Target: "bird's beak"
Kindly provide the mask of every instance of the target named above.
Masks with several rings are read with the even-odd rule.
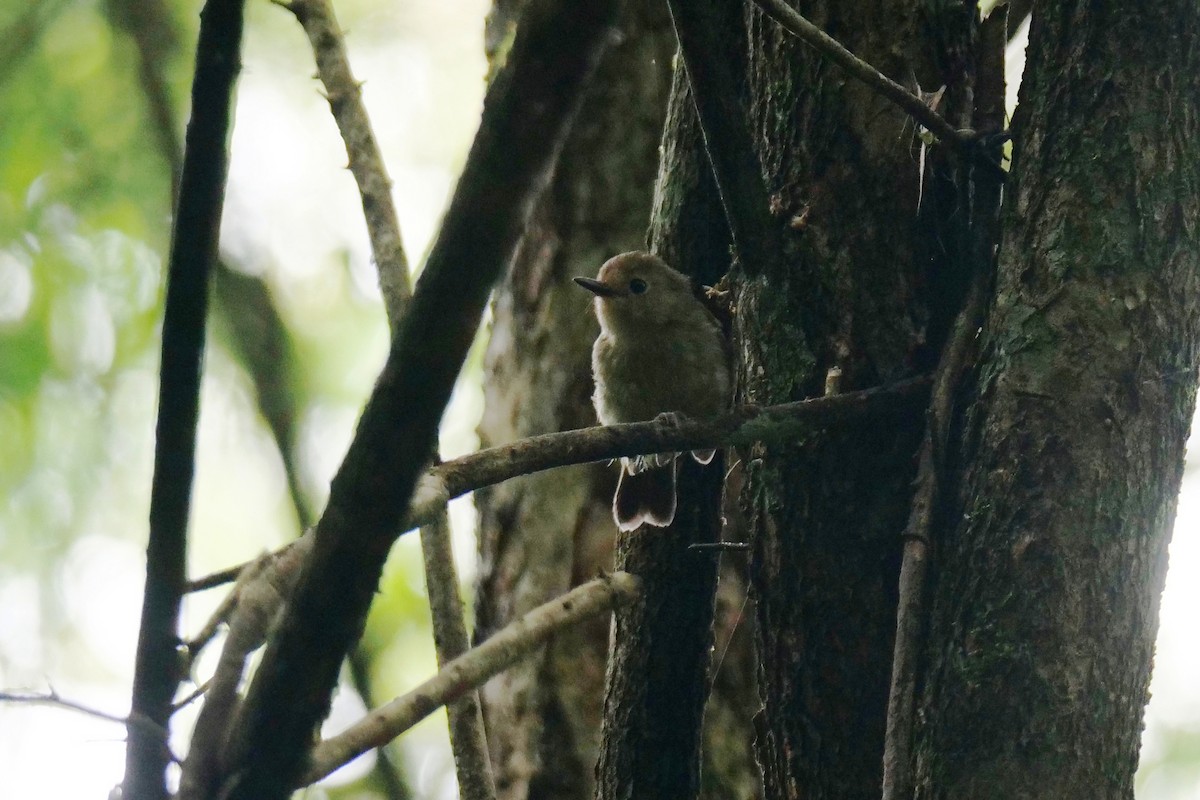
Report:
[[[574,282],[581,286],[599,297],[615,297],[619,292],[608,284],[591,278],[583,277],[573,277]]]

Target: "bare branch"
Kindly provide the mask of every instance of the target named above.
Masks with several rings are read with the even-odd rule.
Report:
[[[635,576],[619,572],[583,584],[559,598],[536,608],[502,629],[482,644],[446,665],[434,676],[409,693],[372,712],[364,719],[346,731],[319,744],[313,752],[311,765],[302,782],[304,786],[316,781],[368,750],[385,744],[445,704],[476,688],[490,678],[520,660],[560,631],[632,600],[639,592],[639,581]]]
[[[47,692],[34,692],[5,690],[0,692],[0,702],[20,704],[48,705],[78,712],[95,718],[114,723],[125,724],[129,723],[129,717],[100,710],[82,703],[62,698],[54,689]],[[161,727],[156,729],[160,739],[164,739],[164,731]]]
[[[667,416],[646,422],[594,427],[530,437],[445,462],[430,469],[415,492],[407,520],[403,524],[407,531],[430,522],[447,500],[518,476],[554,468],[644,454],[793,441],[802,436],[832,426],[852,423],[866,416],[909,416],[921,408],[929,396],[930,378],[918,377],[886,386],[766,407],[743,407],[716,419],[703,421]],[[236,578],[245,563],[193,581],[189,586],[191,592],[211,588]]]
[[[449,516],[444,506],[432,523],[421,526],[420,534],[438,665],[443,668],[450,662],[467,652],[470,646],[453,554]],[[462,800],[493,800],[496,794],[478,692],[473,689],[448,704],[449,732]]]
[[[355,79],[351,70],[342,33],[329,0],[294,0],[287,2],[275,1],[293,12],[310,40],[316,61],[318,75],[324,86],[330,107],[346,147],[350,168],[358,186],[388,318],[393,333],[397,330],[411,295],[408,267],[391,192],[392,185],[362,99],[361,84]]]
[[[768,16],[830,60],[867,85],[884,98],[888,99],[941,140],[964,152],[972,151],[976,138],[974,132],[956,129],[917,96],[853,54],[836,40],[814,25],[783,0],[754,0],[755,4]]]
[[[36,692],[8,690],[0,691],[0,702],[19,704],[46,705],[80,713],[101,720],[124,725],[128,728],[136,727],[142,729],[147,736],[157,741],[165,759],[170,762],[178,762],[178,758],[168,749],[166,729],[144,716],[135,714],[124,716],[101,710],[83,703],[64,698],[52,688],[47,692]]]
[[[179,800],[195,800],[212,796],[224,763],[224,751],[229,742],[231,725],[241,702],[239,690],[250,654],[262,645],[279,610],[296,583],[302,566],[313,545],[313,537],[310,532],[279,553],[260,557],[246,566],[230,594],[234,601],[227,635],[213,676],[207,685],[204,704],[197,719],[180,780]]]
[[[132,694],[132,716],[144,717],[165,730],[170,717],[177,680],[178,617],[185,581],[187,526],[192,481],[202,358],[205,336],[209,273],[215,260],[228,161],[227,138],[231,120],[233,87],[239,69],[244,0],[208,0],[202,12],[193,89],[192,117],[187,128],[181,186],[171,246],[162,337],[159,403],[151,497],[147,571]],[[127,796],[150,800],[167,796],[162,737],[148,735],[141,726],[129,725],[124,788]]]

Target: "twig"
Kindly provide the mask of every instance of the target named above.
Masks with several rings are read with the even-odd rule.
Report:
[[[314,782],[366,751],[384,744],[405,731],[446,703],[452,701],[518,661],[562,630],[630,601],[639,592],[639,580],[630,574],[619,572],[583,584],[559,598],[538,607],[506,626],[486,641],[443,667],[435,676],[407,694],[374,711],[346,731],[322,742],[313,751],[311,765],[303,778],[302,786]]]
[[[263,556],[250,563],[241,574],[231,595],[237,598],[217,665],[205,693],[205,701],[197,719],[180,779],[179,800],[195,800],[211,797],[220,778],[224,752],[230,738],[231,725],[241,701],[238,691],[249,655],[262,644],[286,597],[290,594],[313,543],[313,537],[310,532],[278,555]]]
[[[170,762],[178,762],[178,758],[168,749],[166,729],[143,716],[135,714],[124,716],[103,711],[83,703],[64,698],[52,688],[46,692],[0,691],[0,702],[5,702],[19,704],[46,705],[76,712],[105,721],[124,725],[128,728],[137,727],[144,729],[148,736],[152,736],[164,753],[164,757]]]
[[[923,407],[929,396],[930,378],[917,377],[887,386],[771,406],[747,406],[714,419],[701,421],[668,416],[653,421],[587,428],[535,436],[477,452],[430,468],[414,496],[404,527],[407,531],[431,521],[446,500],[522,475],[554,468],[649,453],[673,452],[795,440],[797,436],[826,427],[852,423],[866,416],[908,415]],[[193,591],[210,588],[235,578],[245,563],[196,580],[189,585]]]
[[[391,184],[362,99],[361,87],[351,73],[343,36],[328,0],[274,0],[293,12],[308,35],[330,106],[346,146],[350,168],[357,181],[392,332],[398,332],[411,291],[407,265],[391,193]],[[448,521],[444,509],[433,523],[421,528],[422,553],[426,571],[433,628],[439,664],[457,657],[469,647],[449,537]],[[488,800],[495,796],[478,697],[472,692],[448,708],[451,743],[462,796],[467,800]]]
[[[320,79],[347,152],[349,166],[358,187],[391,335],[397,334],[412,293],[411,280],[392,194],[392,185],[362,97],[361,84],[352,75],[344,36],[329,0],[272,0],[293,13],[309,38]],[[369,708],[373,695],[369,672],[370,653],[360,642],[349,655],[350,675],[356,689]],[[388,788],[388,797],[399,797],[411,793],[391,759],[382,751],[375,763],[380,779]]]
[[[233,332],[232,345],[253,381],[258,408],[273,435],[282,460],[290,495],[302,528],[312,524],[312,512],[305,500],[292,444],[297,415],[292,394],[294,362],[284,324],[262,279],[231,268],[223,259],[218,261],[214,282],[217,316],[223,317]],[[108,15],[133,38],[139,58],[139,79],[162,153],[170,166],[173,197],[177,196],[183,156],[175,128],[176,115],[166,79],[166,63],[176,48],[178,37],[164,3],[135,0],[107,0]],[[395,761],[382,757],[375,761],[374,771],[388,798],[399,800],[411,794]],[[216,632],[216,626],[227,618],[238,595],[236,589],[200,633],[187,643],[186,665],[188,669]],[[349,655],[351,680],[368,707],[372,706],[368,672],[359,668],[367,656],[361,644]],[[203,696],[212,681],[197,688],[190,696],[174,704],[175,711]],[[386,306],[390,312],[396,303],[387,299],[395,296],[381,280]],[[403,297],[411,294],[407,272],[403,270]],[[376,264],[385,262],[376,255]],[[222,583],[237,577],[235,573]]]
[[[438,665],[442,668],[468,651],[470,646],[452,550],[451,529],[447,511],[444,506],[432,523],[420,527],[420,534]],[[462,800],[494,800],[496,794],[478,692],[473,688],[448,704],[449,732]]]
[[[192,118],[187,129],[180,193],[170,253],[163,331],[158,420],[151,496],[147,572],[132,693],[132,716],[145,717],[165,730],[171,714],[173,697],[178,685],[178,616],[185,580],[187,525],[193,470],[202,355],[204,345],[209,273],[215,260],[228,159],[226,141],[230,125],[233,87],[240,65],[243,0],[208,0],[202,12],[193,86]],[[124,790],[132,798],[166,797],[164,742],[137,725],[129,725]]]
[[[170,169],[171,199],[177,198],[183,166],[182,145],[176,130],[176,110],[171,95],[171,88],[166,76],[167,65],[178,49],[180,35],[174,25],[170,9],[165,1],[149,2],[142,0],[106,0],[105,7],[110,19],[128,34],[134,43],[138,59],[138,78],[159,148]]]
[[[814,49],[889,100],[930,131],[940,140],[950,144],[958,150],[973,155],[976,137],[973,131],[959,130],[952,126],[917,96],[853,54],[842,45],[810,22],[783,0],[752,0],[763,12]]]
[[[357,183],[386,310],[393,333],[397,330],[411,295],[408,267],[391,192],[392,185],[362,99],[361,85],[351,71],[343,36],[329,0],[273,0],[294,14],[306,33],[312,46],[319,78],[323,83],[331,110],[345,144],[351,171]]]
[[[534,0],[526,6],[510,56],[488,90],[481,127],[424,272],[345,459],[332,482],[328,505],[316,529],[314,550],[270,640],[234,727],[222,792],[231,800],[284,798],[300,778],[311,737],[328,710],[342,661],[361,630],[392,542],[399,535],[417,480],[434,447],[438,423],[476,330],[492,285],[506,266],[525,223],[533,196],[549,173],[565,132],[617,18],[619,0],[579,4]]]
[[[46,692],[0,691],[0,702],[23,704],[48,705],[78,712],[99,719],[115,723],[126,724],[130,721],[129,717],[100,710],[80,702],[69,700],[62,697],[54,690]],[[165,740],[163,728],[156,728],[157,732],[161,738]]]

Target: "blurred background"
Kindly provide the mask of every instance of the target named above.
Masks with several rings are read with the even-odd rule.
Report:
[[[127,713],[141,598],[157,386],[158,340],[172,181],[184,128],[200,0],[30,0],[0,5],[0,691],[52,692],[114,715]],[[250,1],[222,237],[224,268],[217,277],[204,378],[188,574],[196,577],[240,562],[292,539],[320,507],[387,349],[387,331],[359,202],[340,138],[315,79],[310,47],[292,14],[264,0]],[[419,267],[473,136],[485,84],[483,22],[490,0],[340,0],[335,5],[391,175],[409,261]],[[1200,799],[1200,645],[1191,616],[1200,603],[1200,473],[1192,462],[1185,474],[1166,590],[1138,786],[1139,800]],[[103,797],[121,779],[124,755],[123,726],[62,708],[0,702],[0,796]],[[372,666],[358,678],[382,701],[403,692],[431,674],[435,666],[417,537],[408,535],[395,547],[362,644]],[[387,780],[401,780],[415,799],[456,797],[444,717],[439,713],[392,745],[386,773],[366,756],[308,791],[306,797],[377,797]],[[473,450],[481,406],[479,353],[474,354],[444,420],[441,447],[447,458]],[[470,592],[474,567],[473,512],[466,498],[451,505],[463,591]],[[328,726],[337,731],[362,712],[362,702],[348,674]],[[217,589],[188,597],[183,630],[194,633],[224,593]],[[238,347],[247,335],[235,322],[255,318],[276,359]],[[192,717],[182,713],[174,748],[183,753]],[[1016,41],[1010,81],[1014,99],[1022,44]],[[282,326],[277,342],[266,335],[273,307]],[[276,437],[296,443],[285,465]]]

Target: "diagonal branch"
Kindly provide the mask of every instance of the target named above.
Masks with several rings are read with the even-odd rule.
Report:
[[[477,452],[433,467],[423,477],[415,493],[405,523],[405,531],[431,522],[447,500],[518,476],[559,467],[651,453],[683,451],[765,443],[791,442],[825,428],[856,423],[865,417],[908,417],[922,409],[929,396],[930,379],[923,376],[886,386],[766,407],[746,406],[712,420],[695,420],[664,415],[652,421],[588,428],[534,436]],[[246,563],[192,581],[188,591],[202,591],[236,579]]]
[[[147,555],[147,573],[136,658],[131,717],[144,718],[166,730],[177,685],[178,616],[185,583],[186,544],[206,319],[209,273],[215,260],[228,161],[227,144],[235,79],[239,69],[244,0],[209,0],[202,11],[193,88],[193,113],[187,129],[180,191],[168,267],[168,283],[163,325],[159,401]],[[166,797],[164,743],[159,734],[149,735],[142,726],[129,725],[124,789],[126,796],[142,800]]]
[[[411,295],[408,267],[391,192],[392,186],[362,98],[361,84],[355,79],[350,67],[343,36],[329,0],[273,0],[294,13],[310,40],[314,54],[319,78],[323,82],[332,113],[346,146],[350,169],[358,186],[388,318],[393,333],[397,330]]]
[[[274,0],[293,12],[308,36],[332,112],[346,146],[351,171],[358,185],[392,334],[398,330],[412,292],[389,178],[362,99],[361,85],[352,75],[343,36],[329,0]],[[458,594],[459,581],[451,550],[448,514],[443,510],[431,524],[421,527],[422,553],[425,566],[435,644],[440,664],[462,654],[469,646],[461,599]],[[468,693],[448,707],[451,745],[464,800],[488,800],[495,797],[479,699],[475,693]],[[352,674],[361,674],[360,659],[352,657]],[[361,680],[360,691],[368,686]]]
[[[471,690],[518,661],[560,631],[631,601],[639,591],[639,579],[627,573],[619,572],[590,581],[554,600],[539,606],[500,630],[485,642],[443,666],[437,674],[407,694],[370,713],[367,717],[343,733],[324,741],[314,750],[309,768],[300,783],[304,785],[314,782],[366,751],[381,746],[411,727],[443,705]]]
[[[853,54],[837,41],[805,18],[783,0],[752,0],[764,13],[828,59],[893,103],[936,136],[959,151],[974,156],[975,132],[956,129],[917,96]]]
[[[701,130],[705,148],[740,265],[746,271],[757,272],[782,253],[782,241],[770,215],[770,203],[761,164],[755,152],[745,112],[740,103],[735,79],[728,59],[720,57],[721,48],[717,32],[724,23],[720,16],[721,3],[710,0],[699,2],[669,0],[668,4]]]
[[[588,3],[535,0],[527,6],[509,59],[489,89],[480,128],[443,226],[346,457],[332,483],[329,503],[316,529],[314,550],[271,638],[242,709],[230,747],[224,791],[229,798],[284,798],[299,780],[310,739],[327,712],[342,659],[360,633],[390,546],[400,532],[414,487],[435,444],[437,426],[480,319],[492,284],[506,265],[526,220],[531,198],[552,167],[559,145],[618,14],[618,0]]]
[[[449,515],[444,505],[433,521],[419,527],[435,646],[439,668],[470,650],[470,642],[465,622],[463,602],[459,592],[459,580],[454,561]],[[495,783],[489,758],[482,709],[478,692],[473,689],[448,703],[447,709],[451,746],[457,773],[461,800],[487,800],[496,798]]]

